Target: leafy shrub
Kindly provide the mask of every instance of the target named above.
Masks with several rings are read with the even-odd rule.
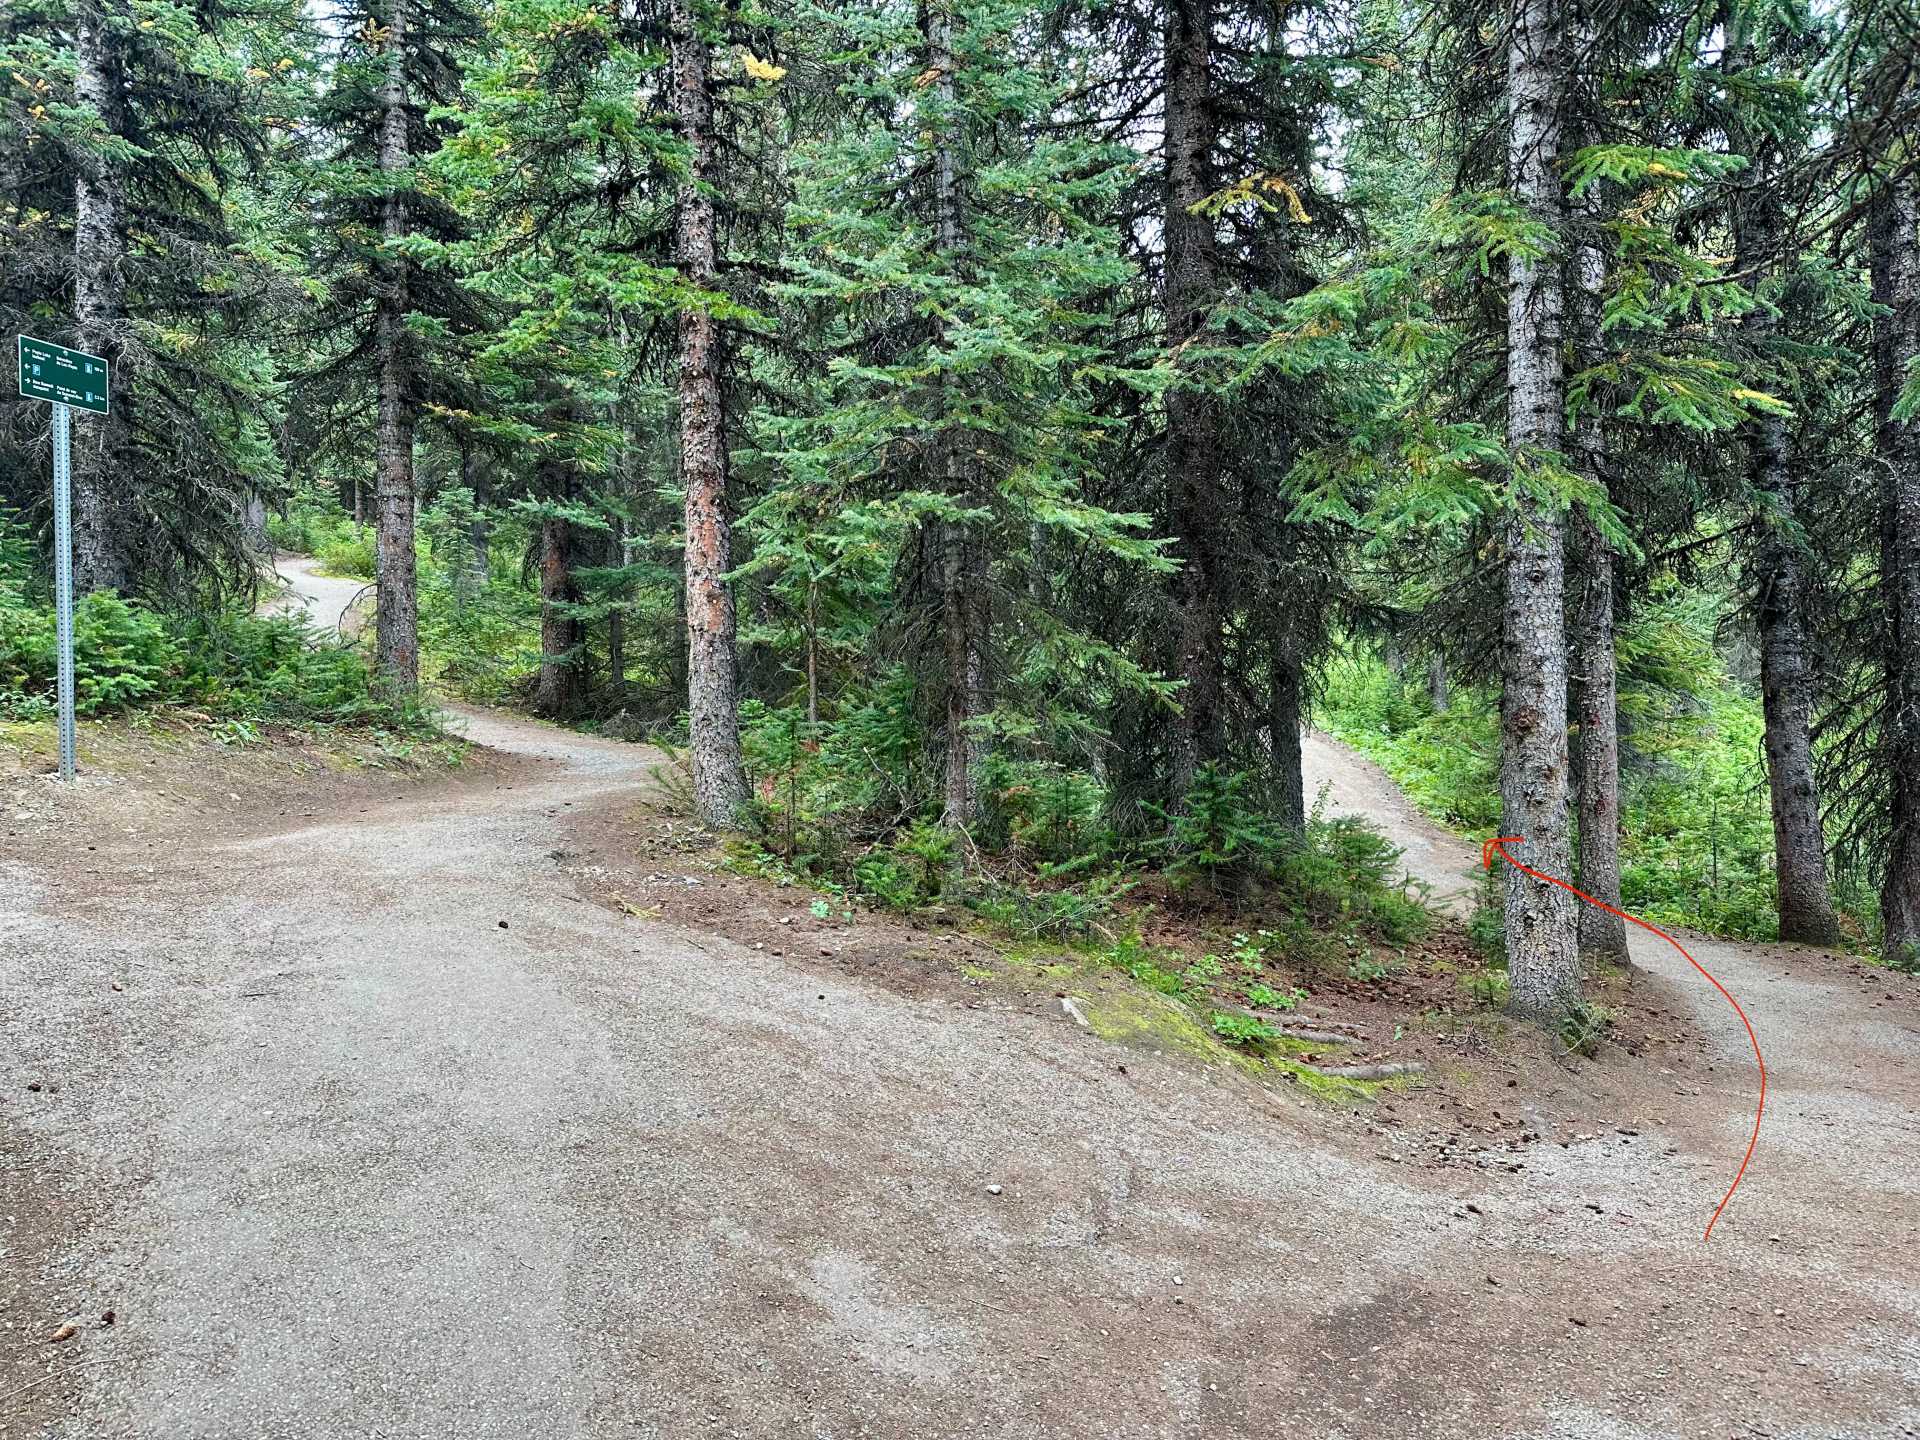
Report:
[[[1257,877],[1271,872],[1290,845],[1284,831],[1259,811],[1247,795],[1249,776],[1209,765],[1198,770],[1180,813],[1169,817],[1165,850],[1167,874],[1178,884],[1198,885],[1213,893],[1230,886],[1239,887]]]
[[[160,616],[104,591],[82,596],[74,614],[75,704],[79,715],[98,715],[148,701],[175,698],[182,652]],[[19,606],[0,608],[0,704],[15,714],[43,715],[51,704],[57,669],[57,635],[53,611]]]
[[[1258,1008],[1282,1011],[1292,1011],[1307,995],[1307,991],[1297,988],[1282,992],[1260,982],[1246,987],[1245,994],[1248,1003]]]
[[[324,573],[371,580],[375,573],[375,533],[370,525],[358,524],[336,505],[309,501],[290,505],[285,516],[269,517],[268,532],[276,547],[317,558]]]
[[[1279,1038],[1276,1029],[1270,1024],[1255,1017],[1236,1012],[1213,1011],[1210,1017],[1210,1025],[1215,1035],[1230,1044],[1250,1047]]]
[[[1657,581],[1620,634],[1620,708],[1624,723],[1620,804],[1623,900],[1627,908],[1655,922],[1751,939],[1771,939],[1778,933],[1772,831],[1762,752],[1764,721],[1759,700],[1731,679],[1714,645],[1721,600],[1710,591]],[[1492,690],[1461,686],[1445,714],[1434,715],[1421,686],[1402,686],[1376,657],[1356,650],[1332,663],[1316,716],[1330,731],[1383,765],[1423,812],[1468,832],[1491,833],[1498,825],[1499,720]],[[1857,887],[1845,872],[1834,875],[1834,896],[1863,916],[1872,916],[1871,886]]]
[[[1557,1021],[1556,1030],[1558,1037],[1570,1053],[1590,1057],[1594,1056],[1612,1024],[1612,1013],[1603,1007],[1584,1000],[1579,1000],[1570,1005]]]
[[[444,551],[423,552],[419,583],[420,644],[425,676],[453,693],[479,703],[498,704],[510,700],[539,668],[541,655],[539,596],[511,575],[490,574],[482,581],[474,572],[471,545],[463,535],[457,546],[450,533],[439,538]],[[496,526],[496,542],[503,544],[523,543],[521,526]]]
[[[313,553],[323,572],[330,575],[367,580],[375,579],[377,571],[376,543],[372,526],[350,526],[345,531],[337,530],[322,538]]]
[[[173,617],[104,591],[84,596],[75,607],[76,711],[93,717],[149,704],[186,703],[239,720],[368,725],[409,729],[431,729],[430,716],[416,706],[397,707],[374,694],[368,669],[362,658],[338,645],[318,642],[299,618],[238,613]],[[39,721],[52,713],[57,661],[55,623],[50,609],[29,605],[18,591],[0,595],[0,714]]]
[[[1187,987],[1182,973],[1168,968],[1168,964],[1179,964],[1183,958],[1177,950],[1158,951],[1136,933],[1129,933],[1109,947],[1104,956],[1105,960],[1151,990],[1170,996],[1180,996]]]
[[[1386,979],[1393,971],[1393,967],[1376,960],[1370,950],[1364,950],[1349,961],[1347,971],[1349,978],[1366,983],[1377,983]]]
[[[1329,820],[1317,809],[1309,819],[1305,844],[1290,848],[1279,868],[1278,887],[1321,916],[1332,919],[1352,919],[1367,924],[1390,943],[1401,944],[1425,934],[1431,920],[1420,900],[1409,894],[1399,866],[1401,851],[1362,817],[1348,815]]]
[[[984,788],[995,814],[989,824],[1004,827],[1006,848],[1013,854],[1046,864],[1079,863],[1110,851],[1113,838],[1104,820],[1105,790],[1091,776],[1054,762],[1020,761],[996,755],[984,767]]]
[[[1489,1008],[1499,1008],[1504,1006],[1509,992],[1509,977],[1504,969],[1488,968],[1470,975],[1463,983],[1468,993],[1476,1003]]]

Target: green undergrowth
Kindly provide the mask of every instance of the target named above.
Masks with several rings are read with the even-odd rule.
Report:
[[[104,591],[81,596],[74,610],[75,701],[79,717],[94,719],[171,706],[205,713],[242,740],[262,725],[343,726],[420,738],[435,733],[431,714],[415,702],[392,702],[376,693],[366,660],[344,645],[322,639],[296,617],[256,615],[234,602],[214,611],[166,610]],[[46,579],[20,532],[0,515],[0,720],[45,726],[50,735],[56,708],[57,628]]]
[[[1010,952],[1003,968],[1072,995],[1097,1031],[1272,1077],[1283,1075],[1321,1095],[1358,1100],[1376,1087],[1320,1077],[1296,1058],[1306,1048],[1276,1032],[1271,1020],[1304,1000],[1315,975],[1365,984],[1386,980],[1432,924],[1423,893],[1401,868],[1399,851],[1359,818],[1311,814],[1303,833],[1286,833],[1264,814],[1240,775],[1203,768],[1183,805],[1148,839],[1122,839],[1107,823],[1107,797],[1093,777],[1049,763],[1000,756],[984,767],[981,821],[964,840],[944,827],[919,775],[910,680],[898,677],[830,725],[805,725],[791,712],[743,705],[749,773],[756,786],[748,833],[728,845],[728,862],[736,871],[816,890],[832,907],[863,907],[974,927]],[[1186,937],[1178,944],[1151,944],[1142,936],[1154,927]]]
[[[540,603],[525,566],[531,535],[525,520],[512,511],[476,506],[470,493],[456,487],[443,492],[420,513],[416,544],[419,643],[423,682],[433,689],[481,704],[506,704],[522,700],[530,690],[541,663]],[[335,504],[309,499],[290,506],[286,515],[269,519],[269,531],[279,548],[314,557],[325,574],[371,581],[376,571],[372,527],[356,523]],[[477,524],[486,558],[481,566],[474,539]]]
[[[1172,995],[1134,975],[1113,949],[1066,950],[1053,947],[1015,947],[997,958],[991,966],[968,966],[970,977],[1027,991],[1039,989],[1071,999],[1090,1030],[1104,1040],[1133,1049],[1182,1057],[1205,1065],[1230,1068],[1265,1084],[1281,1081],[1317,1099],[1346,1104],[1370,1104],[1383,1090],[1402,1086],[1401,1081],[1363,1081],[1325,1075],[1299,1057],[1328,1048],[1276,1035],[1238,1037],[1221,1031],[1218,1011],[1204,991]]]
[[[286,514],[268,517],[268,534],[279,549],[313,557],[324,574],[373,581],[376,563],[373,526],[357,522],[340,507],[314,504],[295,504]]]

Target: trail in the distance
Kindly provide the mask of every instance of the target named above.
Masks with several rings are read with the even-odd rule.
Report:
[[[1490,869],[1495,851],[1519,870],[1537,879],[1558,886],[1586,902],[1621,918],[1657,936],[1671,945],[1728,1001],[1743,1025],[1754,1052],[1759,1074],[1759,1095],[1749,1142],[1733,1181],[1707,1224],[1702,1241],[1710,1240],[1713,1228],[1744,1176],[1756,1147],[1764,1113],[1767,1082],[1765,1063],[1753,1028],[1744,1010],[1727,988],[1670,934],[1630,913],[1589,895],[1562,879],[1536,870],[1513,857],[1503,847],[1508,843],[1519,843],[1523,837],[1507,836],[1491,838],[1483,844],[1483,864]]]

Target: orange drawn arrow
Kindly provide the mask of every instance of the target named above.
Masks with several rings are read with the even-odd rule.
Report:
[[[1754,1051],[1759,1075],[1759,1095],[1753,1129],[1746,1150],[1732,1183],[1707,1224],[1703,1240],[1710,1239],[1713,1228],[1743,1178],[1756,1147],[1764,1113],[1767,1081],[1765,1066],[1754,1030],[1743,1009],[1727,989],[1671,935],[1646,921],[1584,893],[1562,879],[1533,869],[1510,854],[1504,847],[1510,843],[1522,843],[1523,836],[1499,836],[1483,841],[1483,867],[1490,869],[1496,853],[1522,872],[1536,879],[1562,888],[1585,902],[1617,916],[1657,936],[1671,945],[1724,997],[1742,1022]]]

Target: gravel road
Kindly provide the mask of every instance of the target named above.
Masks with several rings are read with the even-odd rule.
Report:
[[[1674,955],[1638,958],[1693,1001],[1724,1048],[1711,1073],[1651,1081],[1662,1109],[1573,1144],[1530,1149],[1523,1169],[1427,1169],[1411,1138],[1035,1017],[833,981],[736,944],[583,903],[554,853],[554,820],[569,808],[626,804],[648,787],[648,752],[500,716],[473,715],[471,737],[506,757],[488,780],[157,843],[137,825],[91,855],[85,884],[49,865],[46,846],[0,845],[0,1139],[43,1169],[57,1240],[37,1282],[66,1313],[5,1318],[17,1345],[72,1314],[87,1323],[46,1357],[51,1381],[0,1402],[0,1436],[158,1440],[525,1440],[529,1437],[1445,1437],[1889,1437],[1920,1424],[1920,1295],[1908,1260],[1919,1214],[1913,992],[1823,956],[1704,945],[1700,957],[1749,1003],[1777,1085],[1755,1169],[1708,1246],[1699,1235],[1744,1140],[1753,1082],[1744,1042]],[[1308,753],[1340,805],[1382,818],[1441,876],[1455,860],[1369,766],[1321,740]]]

